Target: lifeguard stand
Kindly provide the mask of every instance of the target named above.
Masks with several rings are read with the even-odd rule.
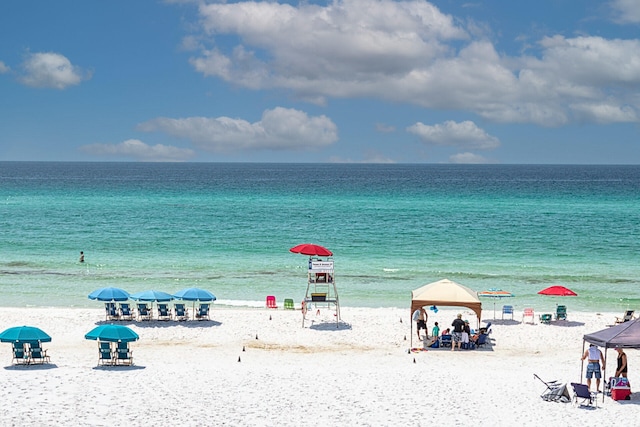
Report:
[[[335,309],[336,328],[340,320],[339,298],[335,282],[334,267],[334,262],[332,259],[322,260],[318,258],[309,258],[308,283],[304,301],[308,310],[311,303],[317,307],[325,307]],[[305,319],[303,317],[303,328]]]

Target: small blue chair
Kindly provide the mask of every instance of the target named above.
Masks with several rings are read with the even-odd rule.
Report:
[[[50,357],[46,354],[46,350],[43,350],[39,341],[30,341],[29,344],[29,363],[39,364],[48,363],[50,362]]]
[[[106,320],[117,320],[119,319],[119,315],[118,311],[114,302],[106,302],[105,305],[106,316]]]
[[[507,315],[511,315],[511,320],[513,320],[514,312],[513,306],[509,305],[505,305],[503,306],[502,315],[502,319],[504,320],[505,313]]]
[[[440,338],[440,347],[449,347],[449,349],[452,345],[452,337],[449,333],[448,335],[441,335]]]
[[[475,344],[478,348],[483,346],[486,345],[488,336],[489,335],[481,333],[478,337],[478,338]]]

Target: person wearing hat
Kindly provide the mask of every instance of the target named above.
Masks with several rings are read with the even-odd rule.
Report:
[[[453,329],[452,334],[452,346],[451,351],[454,351],[457,342],[459,351],[461,349],[462,339],[465,324],[463,320],[461,319],[462,315],[458,314],[456,320],[455,318],[452,324]]]
[[[615,375],[617,377],[622,377],[627,378],[627,356],[621,347],[618,346],[614,349],[618,352],[617,363],[617,367]]]
[[[594,374],[596,378],[596,382],[597,392],[600,388],[601,370],[600,361],[603,369],[605,365],[603,354],[595,344],[590,344],[590,346],[585,352],[582,357],[582,360],[588,359],[588,363],[586,372],[587,386],[590,390],[592,376],[593,378]]]

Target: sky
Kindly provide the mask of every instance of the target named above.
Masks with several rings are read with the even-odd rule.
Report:
[[[0,2],[0,161],[289,162],[348,163],[627,164],[640,164],[640,0],[435,1],[351,0],[317,1],[250,1],[136,0],[84,1],[8,0]]]

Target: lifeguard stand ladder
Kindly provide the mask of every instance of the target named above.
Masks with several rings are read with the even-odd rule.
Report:
[[[335,308],[336,327],[338,327],[340,319],[340,310],[338,293],[335,282],[334,267],[334,261],[330,258],[324,260],[317,258],[309,258],[308,283],[304,301],[308,310],[311,310],[311,303],[316,307]],[[303,318],[303,328],[305,319]]]

